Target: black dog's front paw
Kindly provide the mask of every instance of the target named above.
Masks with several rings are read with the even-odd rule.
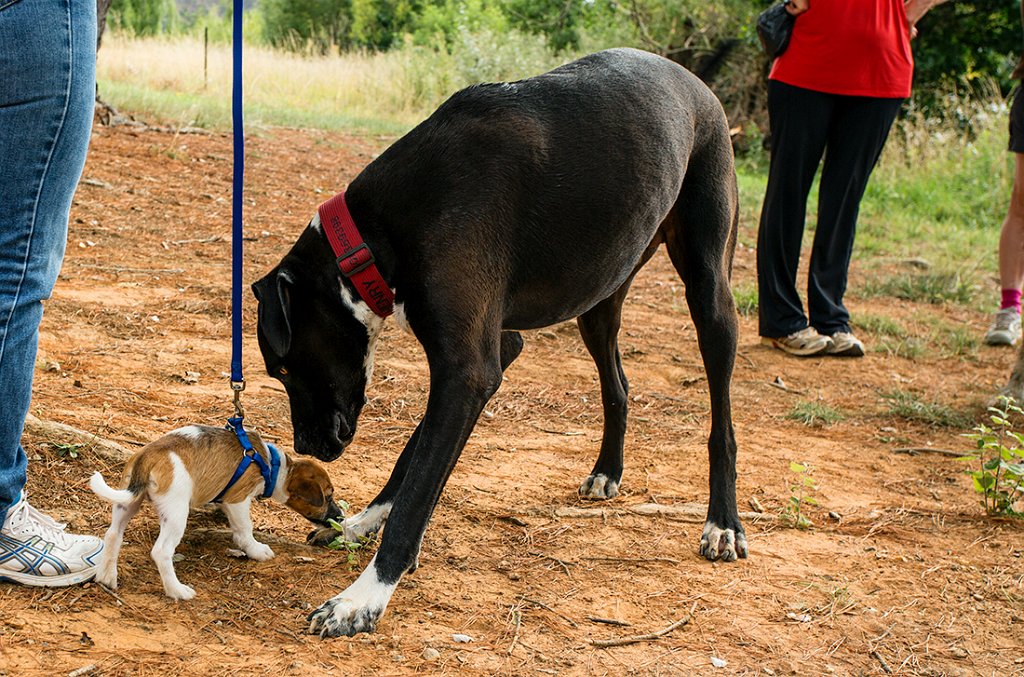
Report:
[[[738,558],[746,558],[748,554],[747,542],[742,526],[737,522],[736,528],[724,528],[709,519],[704,527],[700,544],[700,555],[711,561],[719,559],[728,562],[734,561]]]
[[[580,498],[595,500],[606,500],[611,499],[619,495],[620,484],[619,480],[611,478],[601,472],[597,474],[591,474],[580,486],[578,491]]]
[[[310,621],[309,633],[318,635],[322,638],[345,636],[350,637],[362,632],[373,633],[383,610],[357,606],[350,600],[344,599],[339,596],[328,601],[306,618]]]

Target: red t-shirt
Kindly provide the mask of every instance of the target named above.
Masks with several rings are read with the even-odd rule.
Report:
[[[788,49],[774,62],[769,78],[806,89],[842,95],[894,98],[904,98],[910,95],[913,70],[913,60],[903,0],[810,0],[809,10],[797,16]]]

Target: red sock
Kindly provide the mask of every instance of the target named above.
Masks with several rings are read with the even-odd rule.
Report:
[[[1003,288],[1001,292],[1001,305],[1000,310],[1008,308],[1015,308],[1019,315],[1021,311],[1022,289]]]

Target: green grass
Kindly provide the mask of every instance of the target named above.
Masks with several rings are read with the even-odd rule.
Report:
[[[908,336],[901,337],[895,336],[881,336],[878,341],[874,343],[872,349],[874,352],[883,353],[891,356],[914,360],[925,355],[926,351],[924,343],[919,338]]]
[[[905,338],[907,334],[906,330],[896,321],[888,317],[882,315],[866,314],[858,314],[851,317],[851,322],[854,327],[876,336],[882,336],[900,338]]]
[[[949,325],[944,323],[935,333],[935,341],[940,347],[944,357],[976,358],[981,342],[981,328],[977,327],[958,325]]]
[[[472,83],[512,80],[543,72],[572,59],[575,54],[552,53],[541,36],[512,33],[500,36],[485,31],[462,34],[450,52],[409,45],[387,52],[355,52],[315,57],[250,45],[245,46],[244,104],[247,123],[254,126],[279,126],[354,130],[392,135],[406,131],[423,119],[454,92]],[[229,45],[211,44],[205,68],[203,43],[195,38],[137,39],[109,32],[98,55],[99,91],[103,99],[118,109],[137,114],[148,121],[222,129],[230,129],[231,55]]]
[[[922,400],[919,396],[911,392],[899,390],[894,390],[882,394],[882,398],[886,401],[888,414],[910,421],[925,424],[933,427],[956,428],[968,428],[972,422],[971,417],[938,402]]]
[[[756,315],[758,311],[758,293],[756,285],[749,283],[743,283],[733,287],[732,292],[738,313],[742,316],[747,317]]]
[[[970,305],[974,299],[974,283],[972,279],[958,271],[946,271],[914,274],[906,273],[880,278],[870,277],[859,293],[865,297],[891,297],[903,300],[933,304],[954,303],[962,305]]]
[[[846,418],[839,410],[817,401],[798,401],[786,416],[787,420],[794,420],[811,427],[820,427],[834,424]]]

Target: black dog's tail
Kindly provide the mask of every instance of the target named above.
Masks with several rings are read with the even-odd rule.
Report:
[[[721,69],[729,55],[740,42],[737,38],[723,40],[719,43],[715,51],[705,57],[695,66],[694,71],[697,76],[706,84],[710,84]]]

